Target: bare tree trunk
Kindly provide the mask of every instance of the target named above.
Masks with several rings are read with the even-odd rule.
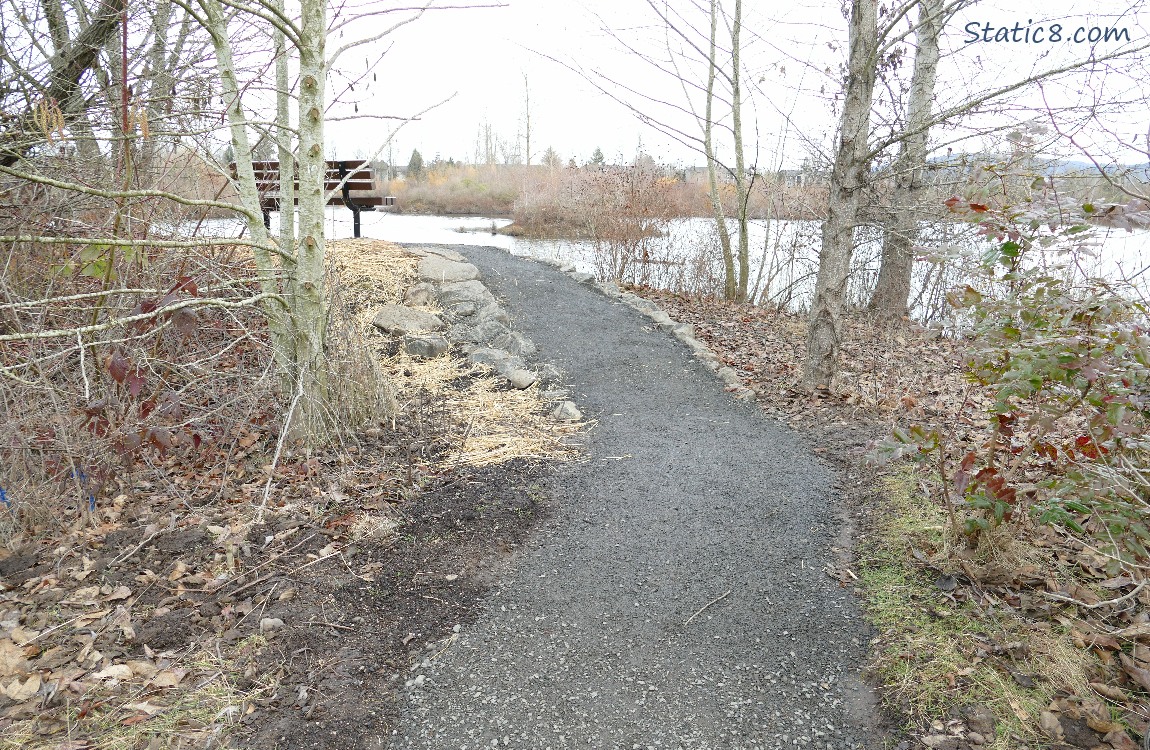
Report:
[[[524,73],[525,99],[525,135],[526,145],[525,162],[526,166],[531,166],[531,124],[530,101],[530,92],[527,75]]]
[[[263,222],[246,125],[227,27],[227,20],[218,0],[200,0],[206,27],[213,44],[230,128],[231,142],[236,166],[237,186],[241,204],[245,211],[248,232],[256,245],[253,249],[260,281],[261,291],[266,294],[278,294],[279,290],[276,278],[277,266],[272,254],[268,251],[269,237]],[[276,302],[270,301],[264,308],[268,318],[275,359],[282,372],[290,370],[291,355],[285,317]]]
[[[735,0],[734,18],[731,29],[732,47],[732,120],[736,165],[735,181],[737,206],[738,238],[738,286],[736,300],[743,303],[748,300],[749,264],[748,189],[745,164],[742,125],[740,75],[740,48],[742,0]]]
[[[326,79],[326,0],[304,0],[301,4],[299,59],[300,84],[298,106],[299,148],[297,157],[299,169],[299,240],[294,278],[295,289],[292,307],[295,353],[294,362],[298,370],[299,410],[292,421],[292,432],[311,438],[323,426],[322,412],[326,396],[326,381],[323,363],[323,344],[327,321],[325,281],[325,247],[324,224],[326,197],[325,185],[324,122]]]
[[[710,0],[710,38],[704,124],[704,151],[707,162],[710,200],[721,248],[725,272],[724,297],[729,300],[735,299],[738,292],[736,274],[730,236],[719,190],[717,168],[713,140],[713,105],[717,63],[716,56],[718,21],[718,0]]]
[[[880,270],[875,290],[869,303],[869,310],[884,319],[897,319],[907,315],[913,268],[913,248],[918,236],[917,210],[924,192],[923,173],[926,162],[931,108],[940,54],[939,40],[943,24],[941,0],[920,0],[913,75],[910,90],[906,123],[907,136],[900,141],[900,152],[895,164],[895,186],[892,196],[893,211],[885,224]]]
[[[851,0],[848,73],[836,157],[830,180],[827,216],[823,226],[818,275],[808,323],[807,353],[801,385],[808,390],[831,387],[839,366],[841,322],[859,208],[868,177],[868,143],[871,109],[877,69],[877,0]]]
[[[295,258],[295,166],[290,119],[290,92],[288,51],[283,31],[277,26],[273,30],[274,53],[276,57],[276,74],[277,108],[275,132],[280,173],[280,183],[279,188],[280,206],[279,247],[282,254]],[[276,0],[275,7],[280,13],[284,14],[284,0]]]

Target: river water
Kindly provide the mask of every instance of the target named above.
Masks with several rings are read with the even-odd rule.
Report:
[[[362,236],[402,243],[497,246],[514,254],[563,260],[584,271],[605,275],[604,252],[591,241],[523,239],[494,232],[511,223],[507,218],[416,215],[371,212],[362,214]],[[819,222],[808,221],[754,221],[750,230],[751,284],[759,302],[801,311],[808,303],[818,266]],[[721,290],[723,276],[713,220],[700,218],[672,220],[665,236],[646,240],[650,257],[661,261],[636,268],[634,280],[681,291],[713,294]],[[1150,298],[1150,231],[1099,230],[1089,253],[1075,254],[1072,264],[1080,275],[1132,280]],[[942,264],[917,263],[911,300],[914,316],[923,320],[942,320],[948,313],[944,292],[963,282],[971,261]],[[921,253],[947,252],[973,258],[989,247],[971,225],[951,224],[923,224]],[[877,234],[861,229],[853,261],[850,294],[852,304],[864,303],[877,273],[880,244]],[[328,238],[352,237],[352,212],[337,206],[327,208]],[[206,223],[202,230],[217,235],[240,234],[240,222],[217,220]],[[278,214],[272,214],[272,232],[278,229]]]

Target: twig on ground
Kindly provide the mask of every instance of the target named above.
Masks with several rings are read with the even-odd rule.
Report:
[[[1074,604],[1085,609],[1091,610],[1118,603],[1136,596],[1146,585],[1147,581],[1144,578],[1133,590],[1122,596],[1114,599],[1102,601],[1094,604],[1089,604],[1069,596],[1048,592],[1040,592],[1048,598]]]
[[[307,621],[304,625],[327,627],[340,630],[349,631],[353,631],[355,627],[326,622],[312,621]]]
[[[696,617],[715,604],[723,600],[731,593],[732,589],[730,588],[718,597],[705,605],[684,622],[684,627],[688,626]]]

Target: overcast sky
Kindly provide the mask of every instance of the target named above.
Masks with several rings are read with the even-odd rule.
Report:
[[[395,162],[405,163],[413,147],[428,158],[474,159],[479,126],[486,121],[504,140],[523,142],[527,93],[529,89],[533,162],[548,148],[582,163],[599,147],[610,158],[631,159],[639,149],[663,162],[702,163],[695,151],[647,126],[569,67],[610,76],[621,88],[598,77],[600,85],[687,135],[698,132],[688,112],[675,110],[687,103],[681,86],[633,54],[634,49],[666,59],[667,35],[646,0],[507,0],[505,7],[433,11],[389,36],[392,45],[370,89],[353,93],[360,114],[410,116],[451,96],[451,100],[403,127],[394,141]],[[832,108],[845,60],[846,21],[839,2],[745,0],[746,127],[756,163],[795,167],[804,155],[828,144],[835,122]],[[937,108],[1066,60],[1150,43],[1150,12],[1138,4],[1115,0],[1087,4],[1058,0],[1020,0],[1016,2],[978,2],[961,12],[946,28]],[[1042,119],[1041,104],[1132,102],[1105,117],[1117,138],[1146,145],[1150,123],[1145,76],[1106,74],[1097,67],[1031,93],[1026,100],[1013,99],[1015,120]],[[328,142],[370,155],[385,141],[394,121],[330,124]],[[986,26],[1043,28],[1048,38],[1060,24],[1063,42],[984,41],[981,36]],[[1127,40],[1077,44],[1070,38],[1079,27],[1124,30]],[[352,53],[340,62],[345,71],[358,72],[368,63],[363,54]],[[993,144],[994,138],[975,138],[958,146],[968,150]],[[684,62],[684,76],[696,81],[703,71]],[[333,115],[351,115],[353,104],[334,106]],[[354,28],[365,35],[375,28],[370,20]],[[673,0],[672,7],[691,8],[691,0]],[[909,78],[911,47],[902,69]],[[670,104],[662,107],[643,100],[644,96]],[[990,122],[986,117],[971,122],[972,128]],[[1122,158],[1133,161],[1137,154],[1126,149]],[[695,14],[701,29],[706,16]],[[977,28],[980,41],[969,42]]]

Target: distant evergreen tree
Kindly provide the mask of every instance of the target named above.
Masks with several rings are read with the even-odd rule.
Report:
[[[425,167],[423,158],[418,150],[414,148],[408,164],[406,176],[408,180],[416,181],[421,180],[424,176]]]
[[[562,167],[562,160],[558,153],[553,148],[548,147],[542,158],[542,163],[546,166],[553,169]]]
[[[597,147],[594,152],[588,164],[592,166],[605,166],[605,157],[600,147]]]

